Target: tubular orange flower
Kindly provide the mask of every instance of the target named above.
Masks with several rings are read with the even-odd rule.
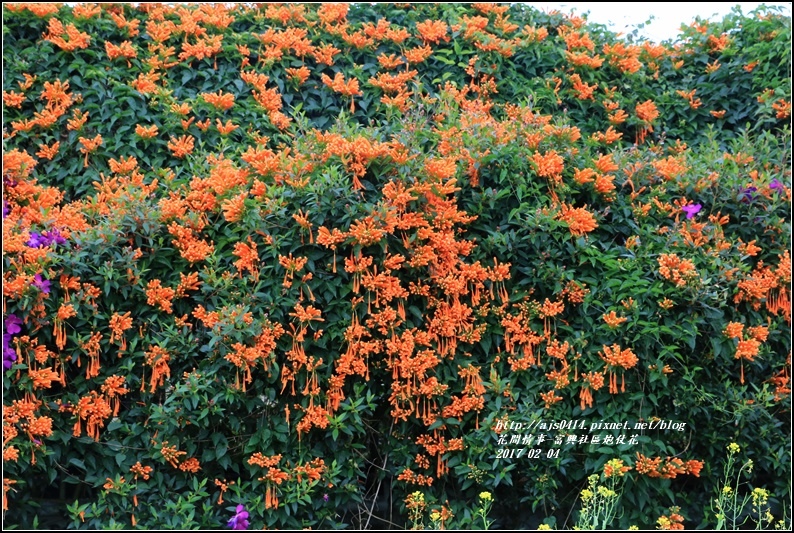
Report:
[[[44,39],[51,42],[63,50],[70,52],[79,49],[87,48],[90,43],[90,35],[79,31],[73,24],[69,24],[64,28],[63,24],[57,19],[53,17],[48,22],[48,32],[43,35]],[[64,34],[69,39],[64,39]]]
[[[730,338],[736,338],[741,339],[743,330],[744,327],[742,323],[730,322],[723,331],[724,335]]]
[[[79,143],[83,145],[79,150],[80,152],[85,154],[84,167],[88,166],[88,154],[94,151],[103,144],[103,139],[101,135],[97,134],[93,139],[89,139],[82,137],[78,137]]]
[[[299,86],[306,82],[310,75],[310,70],[306,66],[302,66],[298,68],[288,68],[284,70],[292,79],[296,81]]]
[[[691,261],[687,259],[681,259],[675,254],[661,254],[658,259],[660,276],[673,282],[680,287],[686,285],[687,281],[697,277],[698,273]]]
[[[150,388],[149,392],[154,393],[157,387],[164,384],[166,377],[170,377],[170,367],[167,365],[170,360],[170,354],[163,348],[159,346],[152,346],[149,351],[144,352],[146,356],[146,364],[152,367],[152,372],[150,380]],[[142,376],[141,385],[141,390],[144,390],[146,383]]]
[[[445,22],[438,20],[436,21],[428,20],[416,24],[416,28],[420,35],[420,36],[425,43],[431,42],[437,44],[442,40],[449,42],[450,38],[447,34],[448,30],[447,24]]]
[[[562,203],[560,213],[557,218],[566,222],[572,235],[577,236],[581,236],[594,230],[598,225],[593,214],[589,212],[586,208],[574,208]]]
[[[178,138],[171,136],[167,147],[173,152],[174,156],[181,159],[190,154],[194,148],[194,137],[190,135],[183,135]]]
[[[644,102],[636,105],[635,110],[637,117],[646,124],[651,124],[659,116],[659,112],[655,104],[652,100],[648,100]]]
[[[614,311],[612,311],[608,314],[602,315],[602,318],[609,327],[613,329],[618,327],[619,325],[628,320],[626,317],[618,317]]]
[[[7,92],[3,90],[3,105],[16,108],[21,108],[22,103],[26,98],[25,94],[20,94],[13,91]]]
[[[132,327],[132,323],[131,312],[128,312],[123,315],[116,313],[113,314],[109,322],[109,327],[112,333],[110,339],[111,343],[118,339],[121,340],[121,345],[120,350],[126,350],[126,340],[124,336],[124,332]]]
[[[782,120],[790,118],[792,106],[791,102],[781,99],[772,104],[772,108],[776,111],[776,118]]]
[[[225,93],[219,90],[217,93],[201,93],[200,96],[208,103],[217,109],[224,111],[226,111],[233,107],[235,99],[234,93]]]
[[[174,288],[162,287],[159,279],[149,281],[146,291],[148,305],[157,306],[165,312],[171,315],[172,311],[172,300],[175,294]]]
[[[539,151],[533,154],[532,159],[538,169],[536,171],[539,176],[549,178],[555,183],[559,184],[562,180],[562,173],[564,169],[564,159],[554,149],[541,155]]]
[[[58,152],[61,142],[57,141],[50,146],[42,144],[39,145],[39,151],[35,154],[43,159],[52,160]]]
[[[77,109],[73,109],[73,118],[67,121],[67,130],[72,131],[77,131],[81,130],[83,126],[88,119],[89,113],[86,112],[84,113]]]
[[[259,275],[256,266],[259,260],[256,244],[249,235],[247,244],[240,242],[236,243],[233,252],[239,259],[233,263],[237,267],[241,277],[244,270],[248,270],[255,278]]]

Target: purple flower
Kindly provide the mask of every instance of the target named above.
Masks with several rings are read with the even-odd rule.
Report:
[[[692,219],[702,208],[701,204],[695,204],[691,205],[683,206],[682,209],[686,214],[686,219]]]
[[[5,325],[6,333],[12,335],[16,334],[21,332],[22,320],[14,314],[8,314],[5,319]]]
[[[324,502],[328,502],[329,500],[329,496],[327,493],[323,495],[323,498]]]
[[[248,513],[245,509],[244,505],[241,504],[236,507],[236,514],[227,522],[227,527],[236,530],[246,530],[249,526]]]
[[[746,203],[750,202],[755,199],[755,194],[753,194],[757,191],[757,187],[752,186],[742,189],[742,201]]]
[[[34,277],[33,285],[41,290],[45,294],[49,294],[51,287],[51,282],[42,278],[40,274],[36,274]]]
[[[779,180],[775,178],[770,184],[770,189],[780,192],[782,192],[784,188],[784,186]]]
[[[10,212],[10,207],[8,203],[4,198],[3,200],[2,213],[2,217],[3,219],[7,217]]]
[[[10,345],[12,335],[7,333],[3,335],[3,365],[5,370],[10,369],[17,360],[17,356],[15,351]]]
[[[47,245],[54,243],[62,245],[66,243],[66,239],[60,234],[59,230],[54,229],[48,232],[44,232],[43,234],[47,240]]]
[[[26,243],[27,246],[31,248],[38,248],[49,245],[48,240],[42,234],[35,232],[31,232],[29,240]]]

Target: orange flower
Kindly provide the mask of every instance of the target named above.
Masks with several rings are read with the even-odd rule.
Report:
[[[565,204],[561,204],[561,212],[558,216],[559,219],[564,221],[568,224],[571,234],[575,236],[581,236],[594,230],[598,225],[593,214],[589,212],[586,208],[574,208]]]
[[[635,110],[637,117],[642,121],[647,124],[651,123],[659,116],[659,112],[654,102],[650,100],[644,102],[636,105]]]
[[[381,53],[377,58],[381,66],[386,69],[391,70],[396,68],[404,63],[402,59],[394,54],[391,54],[387,57],[385,53]]]
[[[720,111],[715,110],[711,110],[710,113],[713,116],[718,119],[723,119],[727,111],[725,110],[718,110]]]
[[[609,120],[611,124],[615,125],[620,124],[626,121],[628,117],[628,115],[623,109],[619,109],[608,116],[608,120]]]
[[[173,152],[174,156],[181,159],[190,154],[194,148],[194,137],[190,135],[183,135],[177,139],[177,138],[171,136],[167,147]]]
[[[90,36],[85,33],[79,32],[73,24],[68,24],[65,29],[60,21],[53,17],[48,21],[48,32],[43,35],[44,39],[51,42],[63,50],[71,52],[77,49],[88,48],[90,41]],[[68,39],[63,38],[64,34]]]
[[[217,93],[201,93],[200,96],[208,103],[217,109],[224,111],[228,110],[234,105],[235,97],[233,93],[225,93],[219,90]]]
[[[131,82],[130,85],[139,92],[143,94],[147,94],[155,91],[157,88],[156,82],[160,79],[160,73],[153,71],[146,74],[140,73],[137,79]]]
[[[73,109],[73,118],[67,121],[67,130],[72,131],[77,131],[81,130],[83,126],[88,119],[89,113],[86,112],[84,113],[77,109]]]
[[[719,38],[713,35],[709,35],[708,39],[707,44],[711,51],[717,52],[721,52],[728,46],[730,42],[730,38],[727,34],[723,33]]]
[[[195,458],[189,458],[183,462],[179,465],[179,469],[186,472],[192,473],[196,473],[201,469],[199,461]]]
[[[425,21],[416,24],[416,28],[419,33],[421,38],[426,43],[430,42],[437,44],[442,40],[449,42],[450,38],[447,34],[448,28],[446,23],[442,21],[425,20]]]
[[[42,144],[39,145],[40,150],[35,154],[43,159],[52,160],[58,152],[60,146],[60,142],[56,141],[53,145],[49,146]]]
[[[723,331],[724,335],[730,338],[734,338],[741,339],[744,326],[742,323],[734,322],[730,322]]]
[[[163,348],[159,346],[154,346],[148,351],[144,352],[146,356],[146,364],[152,367],[152,374],[150,380],[150,392],[154,393],[157,387],[164,384],[166,377],[170,377],[170,367],[167,365],[170,360],[170,354]],[[145,390],[145,380],[141,379],[141,390]]]
[[[760,342],[754,338],[746,340],[739,340],[734,358],[737,359],[745,359],[752,362],[758,354]]]
[[[288,68],[284,70],[292,79],[296,81],[299,86],[306,82],[310,75],[310,70],[306,66],[302,66],[298,68]]]
[[[23,94],[19,94],[14,91],[7,92],[3,90],[3,104],[8,107],[21,108],[21,104],[27,97]]]
[[[130,41],[124,41],[119,45],[115,45],[106,40],[105,45],[106,52],[110,60],[113,60],[119,57],[127,58],[128,68],[130,65],[129,59],[137,57],[137,52]]]
[[[549,178],[555,183],[561,183],[562,179],[562,174],[564,167],[564,159],[554,150],[552,150],[542,155],[538,152],[534,152],[532,159],[538,169],[536,171],[539,176]]]
[[[573,74],[570,78],[572,82],[574,91],[576,92],[576,97],[581,100],[594,99],[593,94],[598,87],[598,84],[590,85],[583,82],[578,74]]]
[[[688,168],[684,162],[683,156],[675,157],[671,155],[664,159],[650,162],[659,175],[660,174],[666,181],[673,180],[688,170]]]
[[[772,104],[772,108],[776,111],[776,118],[782,120],[787,119],[791,116],[792,103],[781,99]]]
[[[697,277],[698,273],[691,261],[687,259],[682,260],[675,254],[661,254],[658,259],[660,276],[673,282],[680,287],[686,285],[687,281]]]
[[[172,300],[175,294],[174,288],[162,287],[160,279],[150,280],[146,289],[147,301],[148,305],[157,306],[168,314],[172,314]]]
[[[88,139],[83,137],[79,137],[78,140],[83,146],[78,150],[85,154],[84,166],[87,167],[88,165],[88,154],[94,151],[103,144],[103,139],[101,135],[97,134],[93,139]]]
[[[254,277],[258,277],[258,271],[256,268],[256,264],[259,260],[255,241],[254,243],[249,235],[248,240],[248,245],[241,242],[236,243],[234,249],[233,254],[239,258],[234,264],[242,276],[243,271],[248,270]]]
[[[224,136],[230,133],[239,128],[239,126],[232,123],[231,120],[227,120],[225,125],[221,123],[220,119],[216,119],[216,126],[220,134]]]
[[[718,60],[715,59],[712,63],[707,63],[707,67],[705,69],[705,73],[710,74],[716,72],[721,66],[721,65]]]
[[[404,51],[404,55],[409,64],[415,64],[423,62],[427,59],[432,55],[432,49],[428,44],[423,47],[418,47],[410,49]]]
[[[618,317],[614,311],[612,311],[608,314],[602,315],[602,318],[609,327],[614,329],[624,322],[628,320],[626,317]]]
[[[124,337],[124,332],[132,327],[132,323],[131,312],[128,312],[123,315],[116,313],[113,314],[109,322],[109,327],[112,333],[110,339],[111,344],[117,339],[121,340],[121,349],[122,351],[126,349],[126,340]]]
[[[130,390],[123,386],[126,378],[116,375],[112,375],[106,379],[101,388],[102,391],[110,401],[110,405],[113,411],[113,416],[117,416],[119,412],[120,404],[118,397],[127,394]]]
[[[321,81],[327,86],[331,87],[334,91],[346,96],[351,96],[351,113],[354,109],[354,105],[352,99],[353,96],[359,96],[363,94],[359,87],[359,81],[353,76],[349,81],[345,81],[343,74],[341,72],[337,72],[333,80],[326,74],[321,74]]]
[[[544,402],[546,410],[548,409],[553,405],[563,399],[562,397],[556,395],[556,390],[551,390],[545,393],[540,393],[540,397]]]

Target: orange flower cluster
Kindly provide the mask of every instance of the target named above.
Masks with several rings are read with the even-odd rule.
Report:
[[[776,118],[780,120],[784,120],[788,119],[791,115],[792,106],[791,102],[780,99],[772,104],[772,108],[776,111]]]
[[[214,245],[204,240],[198,239],[191,228],[185,227],[178,225],[175,221],[168,226],[169,233],[176,237],[174,244],[180,251],[180,255],[187,260],[192,263],[205,260],[214,250]]]
[[[97,134],[93,139],[89,139],[82,137],[77,138],[82,146],[79,150],[80,152],[85,154],[84,167],[88,167],[88,155],[94,151],[103,144],[103,139],[101,135]]]
[[[157,306],[166,313],[170,314],[173,312],[172,307],[172,301],[175,295],[174,289],[166,287],[162,287],[162,282],[159,280],[150,280],[146,289],[147,303],[152,306]]]
[[[90,43],[90,36],[86,33],[80,32],[73,24],[69,24],[65,27],[58,19],[53,17],[48,20],[48,32],[43,35],[44,39],[51,42],[63,50],[69,52],[79,49],[83,49],[88,47]]]
[[[109,327],[111,330],[110,342],[112,343],[116,340],[121,340],[121,345],[120,350],[126,350],[126,339],[124,335],[124,332],[132,327],[132,323],[131,312],[128,312],[123,315],[116,313],[113,314],[109,322]]]
[[[609,311],[611,313],[602,315],[602,318],[607,325],[611,328],[614,329],[620,326],[620,325],[628,320],[626,317],[618,317],[614,311]]]
[[[131,67],[130,59],[137,57],[137,52],[130,41],[123,41],[120,45],[115,45],[106,40],[105,45],[106,52],[110,60],[113,60],[119,57],[127,59],[128,68]]]
[[[583,411],[588,408],[593,406],[593,400],[592,391],[598,391],[604,384],[604,375],[600,372],[588,372],[581,376],[582,381],[584,382],[580,389],[580,409]]]
[[[638,360],[637,356],[629,349],[622,350],[619,345],[615,344],[610,347],[603,345],[603,353],[599,354],[602,360],[606,363],[609,370],[610,376],[609,390],[611,394],[618,394],[616,370],[619,367],[625,370],[631,369],[637,364]],[[621,373],[622,381],[620,391],[625,393],[625,374]]]
[[[605,478],[618,477],[623,477],[624,474],[632,469],[632,467],[624,465],[623,461],[619,459],[613,459],[604,464],[604,474]]]
[[[653,161],[651,163],[657,173],[663,177],[667,181],[673,180],[688,170],[688,168],[684,162],[682,156],[675,157],[673,156],[668,156],[667,158],[659,160]]]
[[[204,100],[206,102],[219,110],[226,111],[230,109],[234,106],[235,96],[231,93],[225,93],[219,90],[217,93],[201,93],[200,95]]]
[[[649,458],[638,452],[637,453],[637,460],[634,468],[639,474],[654,478],[673,479],[680,475],[693,475],[697,478],[704,465],[703,461],[694,460],[684,461],[676,457],[666,457],[663,462],[661,457]]]
[[[658,259],[659,267],[659,272],[662,277],[673,282],[676,286],[681,287],[685,286],[687,282],[698,277],[698,273],[693,263],[688,259],[681,259],[675,254],[661,254]]]
[[[154,393],[157,387],[163,385],[167,377],[170,377],[170,368],[168,364],[170,360],[170,354],[163,348],[159,346],[152,346],[149,351],[144,352],[146,356],[146,364],[152,368],[152,372],[149,384],[150,385],[149,392]],[[141,383],[141,390],[145,390],[145,380],[142,376]]]
[[[438,20],[426,20],[416,24],[416,28],[419,33],[422,40],[426,43],[430,42],[437,44],[442,40],[449,43],[450,37],[447,35],[448,31],[448,27],[445,22]]]
[[[585,208],[574,208],[566,204],[562,204],[560,213],[557,218],[566,222],[572,235],[577,236],[582,236],[594,230],[598,225],[593,214]]]
[[[639,71],[643,67],[642,63],[639,59],[640,54],[643,52],[643,48],[635,45],[625,45],[622,41],[612,45],[604,44],[602,50],[609,60],[610,65],[614,66],[622,72],[628,74],[633,74]]]
[[[159,450],[161,455],[171,466],[175,468],[179,468],[180,458],[182,456],[187,455],[187,452],[178,450],[177,446],[173,445],[169,446],[167,441],[163,441],[161,445]]]
[[[104,427],[105,420],[111,416],[113,411],[106,396],[99,394],[95,391],[91,391],[90,395],[81,398],[76,406],[72,407],[72,412],[78,417],[73,429],[73,435],[78,438],[81,434],[81,421],[86,420],[86,431],[87,435],[97,441],[99,440],[99,428]]]
[[[570,77],[576,97],[581,100],[594,100],[593,94],[599,86],[597,84],[589,85],[583,82],[578,74],[572,74]]]
[[[244,271],[248,270],[255,279],[258,275],[258,269],[255,267],[259,260],[256,243],[248,236],[248,244],[240,242],[236,243],[234,248],[233,253],[239,259],[233,263],[237,268],[241,277]]]

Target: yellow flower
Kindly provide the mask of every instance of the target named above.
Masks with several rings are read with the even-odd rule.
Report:
[[[492,500],[492,496],[490,492],[484,491],[479,494],[479,498],[483,500],[484,501],[490,501]]]
[[[538,530],[550,530],[553,528],[547,524],[541,524],[538,526]]]
[[[733,442],[728,445],[728,450],[730,454],[734,454],[739,453],[741,449],[739,445],[737,443]]]
[[[722,490],[723,494],[728,495],[729,495],[732,493],[732,489],[730,486],[726,485],[727,486],[724,486]]]
[[[587,501],[591,499],[592,498],[594,494],[591,490],[587,489],[585,489],[581,491],[581,497],[583,501]]]

